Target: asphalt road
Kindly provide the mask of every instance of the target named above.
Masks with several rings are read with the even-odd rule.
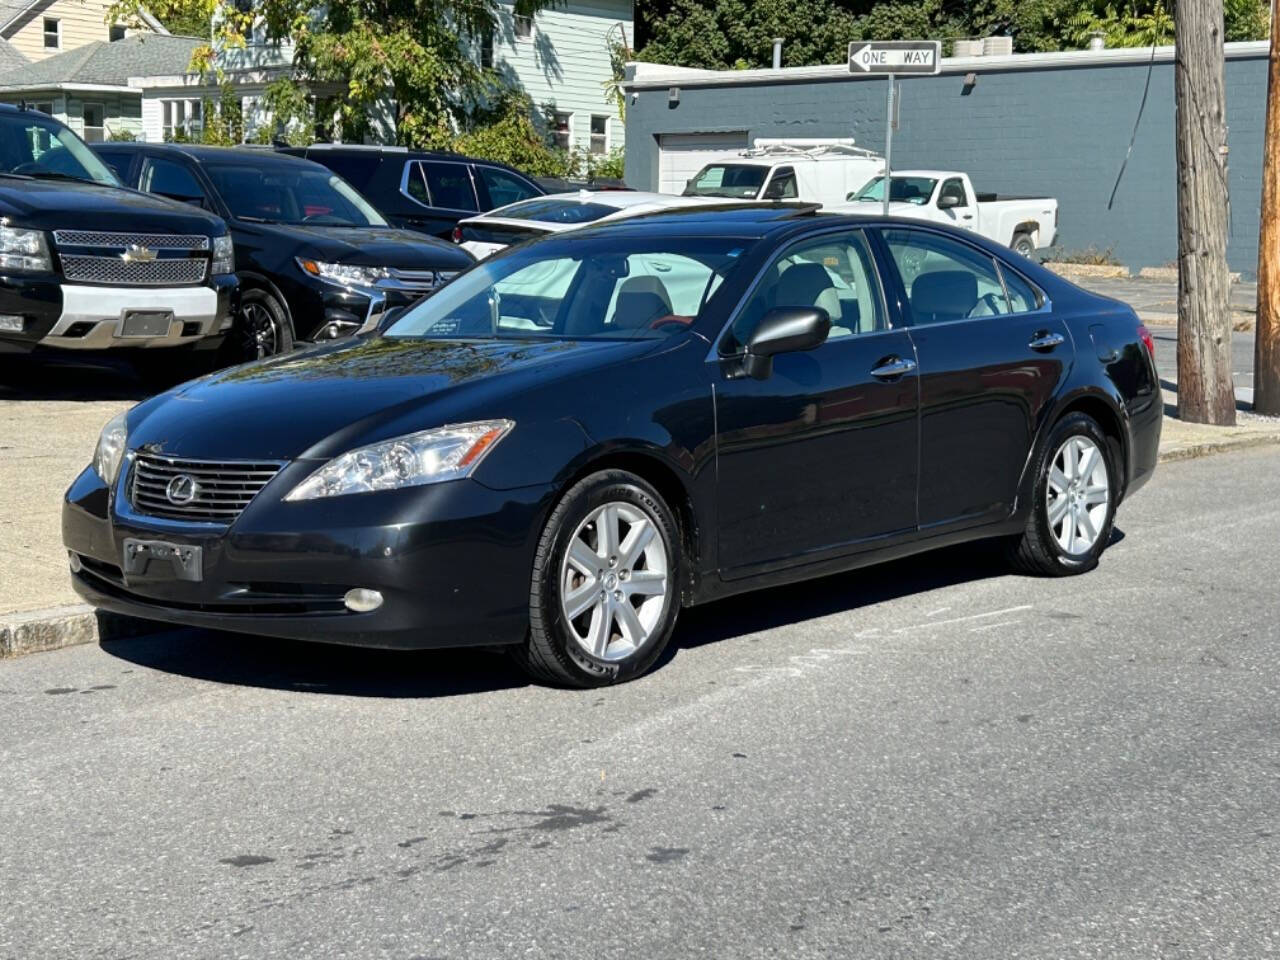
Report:
[[[654,674],[628,686],[584,694],[528,687],[492,654],[369,654],[195,631],[0,662],[0,958],[497,958],[826,957],[893,958],[1260,957],[1280,950],[1280,604],[1271,571],[1280,566],[1280,451],[1267,449],[1169,465],[1119,513],[1119,537],[1093,575],[1057,581],[1012,577],[980,550],[954,551],[691,611],[682,618],[675,655]]]

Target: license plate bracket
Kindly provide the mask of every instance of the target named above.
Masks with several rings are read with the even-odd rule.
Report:
[[[155,310],[132,310],[124,312],[121,336],[125,338],[150,338],[167,336],[174,319],[173,311]]]
[[[201,582],[203,574],[202,549],[199,545],[181,544],[167,541],[126,538],[123,545],[123,570],[126,576],[146,577]]]

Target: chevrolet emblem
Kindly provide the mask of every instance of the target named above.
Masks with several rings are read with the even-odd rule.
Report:
[[[149,263],[155,260],[157,256],[156,252],[145,246],[136,244],[130,244],[122,255],[122,259],[127,263]]]

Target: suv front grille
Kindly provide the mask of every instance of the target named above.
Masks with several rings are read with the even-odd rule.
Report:
[[[54,237],[64,277],[70,281],[91,284],[109,284],[127,286],[176,286],[202,284],[208,275],[210,242],[207,236],[65,230],[57,230]]]
[[[456,271],[415,270],[399,268],[390,268],[388,272],[390,277],[404,289],[416,291],[429,292],[456,276]]]
[[[210,461],[139,454],[135,458],[129,492],[131,505],[137,513],[168,519],[229,524],[235,520],[250,502],[279,471],[282,465],[274,462]],[[176,481],[180,477],[188,478],[192,487],[188,493],[186,481]]]

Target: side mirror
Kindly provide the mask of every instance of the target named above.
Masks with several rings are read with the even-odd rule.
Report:
[[[936,205],[938,209],[943,210],[952,209],[961,206],[962,202],[960,198],[953,194],[944,194],[939,197]]]
[[[830,317],[826,310],[815,307],[786,307],[774,309],[765,314],[748,340],[742,363],[744,373],[758,380],[768,379],[772,372],[772,359],[775,355],[814,349],[826,341],[831,325]]]

